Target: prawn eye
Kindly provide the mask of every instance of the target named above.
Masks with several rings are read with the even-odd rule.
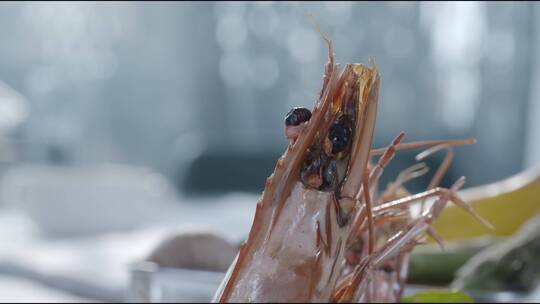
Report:
[[[344,151],[347,147],[350,141],[352,131],[348,123],[345,119],[341,118],[332,125],[330,129],[328,134],[328,138],[332,145],[332,153],[335,154]]]
[[[288,112],[285,119],[285,125],[288,126],[296,126],[302,123],[310,120],[311,116],[311,112],[309,109],[301,107],[295,107]]]

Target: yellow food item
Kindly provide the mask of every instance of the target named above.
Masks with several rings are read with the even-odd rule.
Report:
[[[461,197],[474,208],[479,214],[490,222],[496,228],[492,231],[488,230],[459,208],[452,206],[448,206],[433,226],[445,240],[450,241],[468,239],[485,235],[504,237],[512,235],[526,221],[540,212],[540,168],[535,168],[523,172],[501,181],[477,187],[470,188],[460,192]]]

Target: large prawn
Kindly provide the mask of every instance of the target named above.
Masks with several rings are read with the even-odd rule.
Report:
[[[285,132],[290,144],[277,162],[274,172],[267,180],[263,193],[258,202],[251,230],[214,297],[215,302],[323,302],[398,301],[407,277],[408,254],[426,232],[442,244],[440,238],[430,225],[438,216],[449,201],[457,204],[488,226],[456,193],[464,185],[464,178],[460,178],[450,189],[436,187],[451,160],[453,146],[473,143],[475,140],[439,140],[409,143],[401,143],[404,133],[399,134],[387,148],[371,150],[379,96],[380,75],[373,61],[368,67],[362,64],[347,64],[341,74],[334,60],[332,43],[322,35],[329,49],[329,60],[325,66],[322,87],[312,112],[304,108],[296,108],[287,114]],[[445,147],[449,152],[426,191],[411,196],[402,184],[428,171],[423,162],[406,170],[379,196],[377,189],[378,181],[385,167],[399,149],[429,148],[420,159]],[[411,206],[422,202],[422,211],[414,215]],[[424,202],[430,198],[435,200],[428,208],[424,208]],[[377,163],[371,163],[370,158],[382,154]]]

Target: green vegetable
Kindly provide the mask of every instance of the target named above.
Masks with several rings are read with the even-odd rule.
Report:
[[[421,250],[413,251],[410,259],[409,268],[409,273],[408,282],[414,284],[437,285],[441,286],[450,284],[454,278],[454,273],[473,256],[478,252],[467,248],[460,250],[448,250],[443,252],[439,248],[435,248],[433,251]]]
[[[419,292],[413,295],[409,296],[402,297],[401,302],[404,303],[474,303],[473,299],[467,295],[461,292],[440,290],[433,290],[429,291]]]
[[[500,291],[531,292],[540,284],[540,214],[527,221],[519,230],[516,234],[501,243],[488,247],[476,255],[457,271],[455,280],[451,286],[456,289],[463,290]]]
[[[465,241],[455,242],[448,242],[444,251],[436,245],[432,245],[420,246],[414,249],[410,257],[409,266],[409,272],[408,283],[426,285],[433,285],[442,286],[447,285],[453,281],[455,272],[476,254],[483,249],[495,243],[495,239],[484,237]]]

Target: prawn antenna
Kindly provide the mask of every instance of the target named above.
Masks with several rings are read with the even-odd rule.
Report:
[[[332,43],[322,31],[316,19],[313,14],[309,13],[308,16],[311,23],[315,29],[319,34],[323,40],[324,40],[328,47],[330,53],[332,53],[333,52]]]

